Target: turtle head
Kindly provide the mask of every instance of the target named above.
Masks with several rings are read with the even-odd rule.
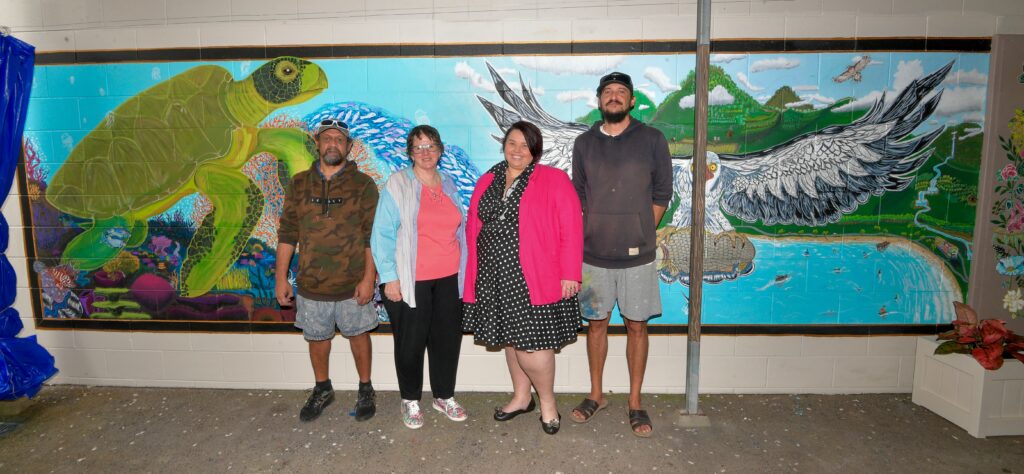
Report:
[[[327,77],[320,67],[313,63],[296,57],[283,56],[271,60],[254,71],[246,81],[250,81],[261,99],[266,102],[268,112],[278,108],[304,102],[315,96],[328,87]]]

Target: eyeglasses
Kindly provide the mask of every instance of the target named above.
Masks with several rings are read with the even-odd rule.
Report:
[[[431,153],[439,151],[441,148],[434,144],[422,144],[420,145],[415,145],[411,147],[412,153],[417,154]]]
[[[319,123],[321,127],[339,127],[347,130],[348,128],[347,124],[339,120],[335,119],[326,119]]]
[[[336,119],[326,119],[317,124],[313,131],[314,138],[319,138],[321,133],[329,129],[333,129],[337,130],[346,136],[349,136],[349,127],[343,122]]]

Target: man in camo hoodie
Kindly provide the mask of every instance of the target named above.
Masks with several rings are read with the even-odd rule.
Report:
[[[352,146],[347,126],[338,120],[328,119],[320,123],[313,132],[320,158],[310,169],[297,174],[292,180],[286,195],[278,232],[275,294],[281,306],[296,306],[296,326],[302,329],[308,344],[316,385],[300,413],[301,421],[313,421],[334,399],[334,391],[329,378],[328,363],[335,327],[348,339],[360,381],[355,413],[356,420],[363,421],[375,415],[375,393],[371,384],[371,341],[367,332],[377,327],[377,314],[371,301],[377,275],[370,251],[370,238],[378,194],[375,182],[347,159]],[[300,251],[296,279],[297,295],[288,279],[289,267],[297,246]]]

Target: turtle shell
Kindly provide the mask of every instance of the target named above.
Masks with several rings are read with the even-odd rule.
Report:
[[[229,152],[231,144],[231,132],[241,124],[231,116],[224,99],[233,76],[223,67],[208,65],[190,69],[131,98],[109,113],[105,119],[76,146],[66,161],[57,171],[47,189],[47,198],[58,209],[76,216],[99,219],[122,215],[171,196],[188,183],[199,165],[219,159]]]

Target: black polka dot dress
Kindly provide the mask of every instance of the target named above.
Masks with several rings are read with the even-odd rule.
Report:
[[[507,192],[503,189],[507,163],[502,161],[489,170],[495,177],[480,199],[477,212],[483,224],[477,241],[478,271],[475,289],[476,302],[465,305],[464,330],[474,333],[475,341],[491,346],[511,346],[517,349],[529,351],[555,349],[576,341],[581,322],[581,314],[577,298],[564,299],[552,304],[536,306],[531,304],[519,257],[519,203],[534,168],[533,164],[523,171]]]

